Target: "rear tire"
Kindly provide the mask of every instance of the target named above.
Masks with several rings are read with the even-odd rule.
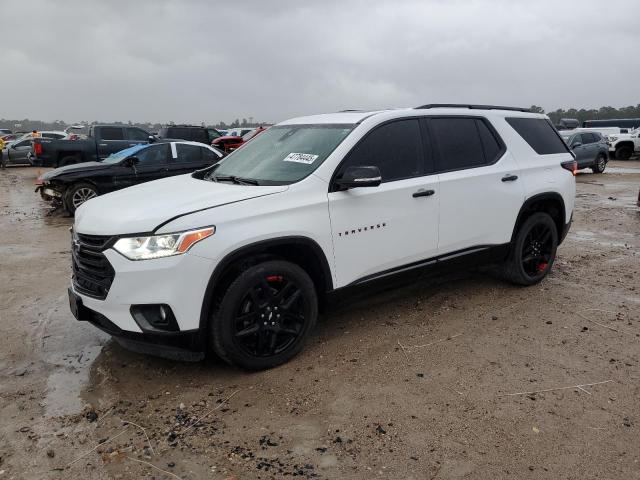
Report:
[[[622,146],[618,148],[617,148],[615,152],[615,155],[616,159],[623,160],[629,160],[631,157],[633,152],[631,148],[627,146]]]
[[[592,168],[593,173],[599,174],[604,172],[605,168],[606,168],[607,160],[606,155],[602,153],[600,154],[599,154],[595,161],[595,163],[593,167]]]
[[[95,186],[85,182],[81,182],[72,185],[67,188],[63,196],[63,207],[72,215],[74,215],[77,208],[89,199],[97,197],[99,194]]]
[[[301,351],[316,322],[318,313],[318,301],[313,281],[303,269],[289,261],[271,260],[249,267],[240,274],[217,300],[210,319],[211,345],[216,354],[227,362],[248,370],[261,370],[274,367],[291,359]]]
[[[558,234],[556,224],[548,213],[537,212],[530,216],[520,227],[515,237],[509,257],[503,268],[503,272],[506,279],[515,284],[528,286],[540,282],[550,271],[554,263],[558,242]]]

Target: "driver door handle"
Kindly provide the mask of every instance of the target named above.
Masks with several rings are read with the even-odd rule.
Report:
[[[431,196],[435,194],[435,191],[433,190],[424,190],[422,189],[415,192],[411,195],[415,198],[420,197],[426,197]]]
[[[514,181],[518,179],[518,176],[516,175],[510,175],[510,174],[502,177],[502,182],[505,182]]]

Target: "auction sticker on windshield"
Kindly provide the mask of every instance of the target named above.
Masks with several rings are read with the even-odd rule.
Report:
[[[290,162],[300,163],[305,164],[312,164],[318,157],[318,155],[303,153],[291,153],[285,157],[283,161]]]

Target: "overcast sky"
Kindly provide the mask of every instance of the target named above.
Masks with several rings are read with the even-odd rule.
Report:
[[[292,0],[230,1],[143,0],[0,0],[0,118],[62,119],[69,122],[84,120],[213,123],[251,116],[258,120],[276,122],[294,116],[353,108],[369,109],[446,102],[488,103],[523,106],[540,105],[547,109],[578,107],[621,106],[640,103],[638,48],[640,44],[640,6],[636,0],[550,0],[402,1]]]

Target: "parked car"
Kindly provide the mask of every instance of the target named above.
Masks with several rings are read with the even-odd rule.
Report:
[[[14,140],[7,144],[3,152],[6,165],[17,164],[24,164],[29,165],[30,163],[29,159],[32,152],[32,145],[33,137],[31,133],[27,133],[19,138]],[[68,134],[63,131],[42,131],[38,134],[44,139],[62,139],[66,138]]]
[[[571,130],[576,128],[580,126],[580,124],[579,120],[570,118],[561,118],[556,126],[557,130]]]
[[[603,136],[597,132],[586,132],[562,131],[560,133],[563,139],[573,152],[576,160],[578,169],[591,168],[594,173],[603,173],[608,162],[608,146]]]
[[[238,148],[242,145],[255,137],[267,129],[264,127],[259,127],[250,131],[241,137],[235,136],[226,136],[220,137],[216,139],[212,142],[212,146],[214,146],[228,153],[233,151]]]
[[[60,203],[71,214],[87,200],[120,189],[152,180],[188,173],[216,164],[224,156],[223,152],[212,147],[195,142],[157,142],[159,143],[135,145],[112,155],[99,162],[87,162],[61,167],[45,173],[38,180],[39,185],[36,190],[45,200]]]
[[[13,133],[12,130],[3,128],[0,128],[0,136],[8,135]]]
[[[39,138],[33,139],[33,151],[30,159],[32,166],[59,167],[84,162],[101,160],[130,146],[149,143],[149,133],[137,127],[117,125],[95,125],[90,128],[88,137],[84,139],[78,139],[73,141]]]
[[[183,140],[199,142],[207,145],[211,144],[213,140],[222,136],[215,128],[198,126],[184,125],[168,125],[160,129],[157,136],[158,138],[166,140]]]
[[[77,210],[72,233],[72,283],[68,294],[73,315],[106,331],[127,347],[179,358],[199,359],[209,347],[225,361],[247,369],[269,368],[289,360],[301,350],[315,324],[319,309],[338,294],[346,296],[355,289],[387,280],[394,274],[416,275],[443,266],[497,261],[508,280],[519,285],[536,285],[551,271],[558,246],[569,230],[574,206],[576,161],[546,115],[503,107],[427,105],[415,108],[370,112],[346,112],[291,119],[272,127],[211,168],[122,190],[86,203]]]
[[[623,160],[628,160],[635,154],[640,154],[640,128],[639,128],[628,133],[623,133],[607,135],[606,139],[610,156],[616,159]]]

